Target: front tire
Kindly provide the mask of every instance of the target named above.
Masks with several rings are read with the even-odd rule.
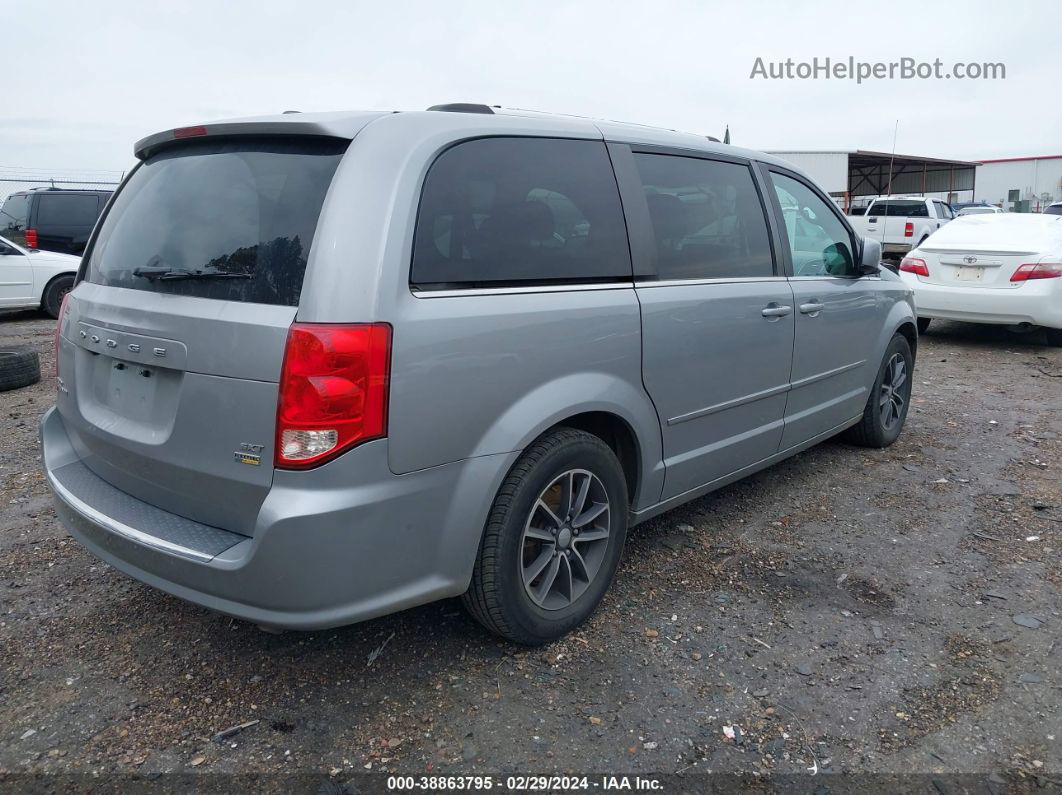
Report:
[[[57,319],[61,308],[62,302],[67,293],[74,287],[74,277],[71,273],[54,278],[46,287],[42,299],[41,308],[53,318]]]
[[[886,350],[860,422],[847,431],[847,439],[857,445],[874,448],[884,448],[894,443],[902,430],[909,409],[914,361],[908,341],[902,334],[897,333],[893,337]]]
[[[628,496],[624,471],[612,450],[600,438],[572,428],[560,428],[540,438],[526,450],[505,479],[495,499],[480,546],[469,589],[462,598],[467,609],[486,628],[512,642],[537,646],[561,637],[584,622],[593,613],[611,583],[618,566],[627,529]]]

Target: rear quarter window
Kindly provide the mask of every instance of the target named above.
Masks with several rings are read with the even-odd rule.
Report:
[[[599,141],[509,137],[480,139],[460,143],[442,153],[431,167],[424,183],[415,231],[411,283],[421,289],[630,280],[632,273],[625,226],[618,191],[605,145]]]
[[[206,140],[161,151],[140,165],[112,201],[89,256],[86,280],[109,286],[222,300],[297,306],[310,250],[325,195],[349,141],[323,138],[288,138],[253,140]]]
[[[99,213],[99,197],[94,194],[81,195],[73,194],[57,194],[41,193],[38,198],[38,205],[35,223],[39,226],[67,227],[74,226],[84,227],[94,225]]]

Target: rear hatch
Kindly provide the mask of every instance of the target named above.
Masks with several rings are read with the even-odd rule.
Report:
[[[72,294],[63,323],[64,346],[60,361],[59,411],[85,465],[110,484],[143,501],[197,521],[248,535],[272,482],[278,383],[288,329],[295,317],[308,257],[326,192],[349,141],[325,137],[241,138],[206,139],[158,150],[134,171],[109,208],[82,266],[84,279]]]
[[[1018,214],[964,215],[948,224],[935,233],[919,250],[933,256],[927,259],[928,277],[920,277],[920,281],[932,284],[978,288],[1018,289],[1024,282],[1010,279],[1022,264],[1037,263],[1045,255],[1056,249],[1062,224],[1044,224],[1042,217]]]

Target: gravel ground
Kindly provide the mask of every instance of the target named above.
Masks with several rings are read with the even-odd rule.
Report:
[[[1062,350],[1047,347],[1040,335],[937,322],[921,340],[908,428],[893,448],[871,452],[832,441],[634,530],[618,578],[600,611],[584,629],[547,648],[530,650],[496,641],[450,600],[340,630],[274,635],[187,604],[126,578],[84,551],[59,526],[39,465],[37,418],[53,402],[52,322],[33,312],[0,317],[0,346],[31,345],[41,353],[44,381],[0,396],[0,774],[16,789],[26,773],[314,773],[352,789],[364,771],[427,774],[609,772],[856,773],[978,773],[995,788],[1056,788],[1062,781],[1062,709],[1059,643],[1062,626]],[[221,740],[215,735],[243,723],[246,728]]]

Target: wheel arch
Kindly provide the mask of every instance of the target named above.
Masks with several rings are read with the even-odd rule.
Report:
[[[914,320],[908,320],[899,325],[894,333],[898,333],[905,337],[910,347],[913,359],[917,359],[918,336],[916,324]]]
[[[660,429],[656,411],[640,383],[636,385],[610,374],[589,372],[568,375],[538,386],[511,405],[484,433],[476,447],[476,455],[510,451],[522,451],[547,432],[562,426],[574,427],[598,436],[616,452],[626,475],[632,508],[636,509],[657,502],[663,482],[663,461]]]
[[[630,504],[634,503],[642,477],[641,449],[637,435],[629,423],[617,414],[606,411],[588,411],[568,417],[547,429],[545,434],[561,427],[574,428],[598,437],[610,447],[620,463],[626,479]]]

